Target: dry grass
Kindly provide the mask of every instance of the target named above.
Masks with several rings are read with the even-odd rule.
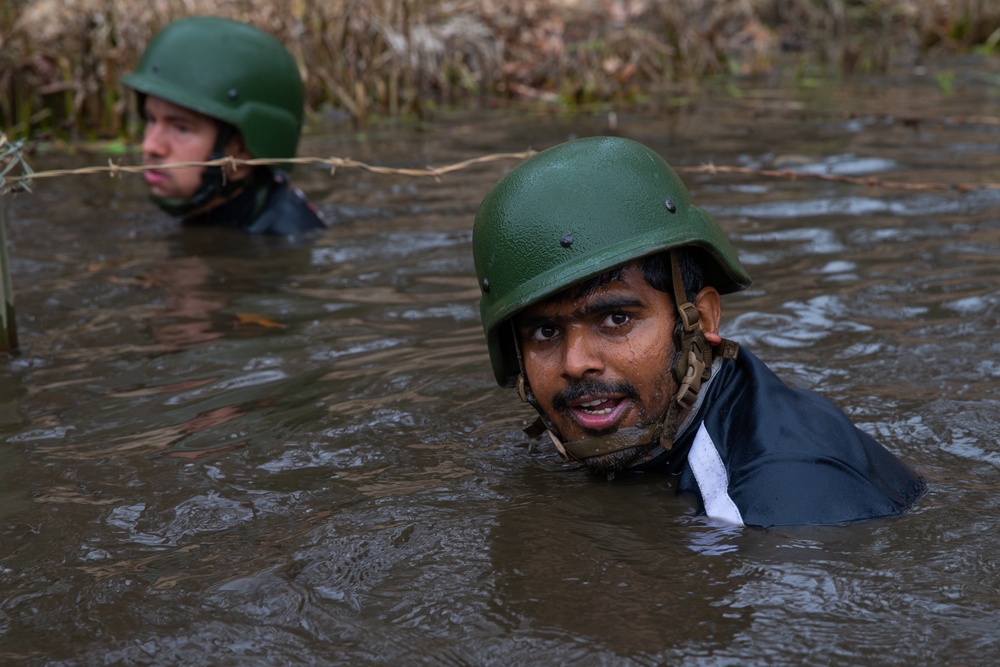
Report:
[[[713,76],[749,75],[769,71],[791,54],[801,62],[836,66],[842,71],[884,68],[891,58],[912,59],[930,49],[962,50],[1000,38],[1000,3],[988,0],[631,0],[10,0],[0,4],[0,123],[13,136],[56,134],[74,139],[117,137],[134,130],[135,114],[118,79],[132,67],[150,37],[169,20],[188,14],[216,14],[250,22],[280,37],[303,64],[309,108],[337,107],[363,125],[374,115],[420,115],[437,106],[495,103],[513,99],[545,100],[571,106],[598,101],[637,101],[648,93]]]

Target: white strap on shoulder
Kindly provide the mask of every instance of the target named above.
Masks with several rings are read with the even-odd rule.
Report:
[[[714,443],[703,422],[699,428],[688,456],[688,460],[698,485],[703,501],[707,516],[744,526],[740,511],[728,493],[728,474]]]

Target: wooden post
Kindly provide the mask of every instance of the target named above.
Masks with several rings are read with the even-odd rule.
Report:
[[[13,186],[9,176],[15,167],[20,167],[24,176],[32,174],[30,166],[24,161],[22,153],[23,141],[11,144],[4,133],[0,132],[0,352],[14,352],[19,347],[16,328],[13,289],[5,233],[5,218],[7,199],[7,195],[18,189],[27,189],[27,183],[20,180],[13,181]]]
[[[11,281],[7,248],[4,230],[4,214],[6,208],[2,193],[0,196],[0,352],[13,352],[18,348],[13,292]]]

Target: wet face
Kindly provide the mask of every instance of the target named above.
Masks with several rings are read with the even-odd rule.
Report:
[[[515,318],[515,327],[521,346],[527,380],[543,412],[553,422],[566,442],[607,434],[626,427],[644,427],[661,421],[677,387],[670,370],[674,355],[676,311],[672,295],[656,289],[648,284],[637,261],[624,266],[619,278],[584,294],[573,293],[529,307]],[[716,290],[707,287],[699,296],[698,306],[709,342],[718,342],[719,299]],[[645,451],[637,448],[587,460],[588,466],[601,472],[624,468]]]
[[[153,96],[146,96],[144,106],[146,122],[142,148],[144,165],[151,166],[182,162],[202,162],[210,159],[217,136],[218,128],[216,121],[210,117]],[[200,188],[204,166],[144,171],[143,177],[152,195],[157,197],[184,200],[190,199]],[[229,140],[224,153],[239,158],[249,158],[250,154],[245,149],[240,138],[236,136]],[[250,167],[242,165],[228,173],[229,178],[237,182],[249,174]]]

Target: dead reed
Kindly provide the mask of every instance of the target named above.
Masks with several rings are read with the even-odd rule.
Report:
[[[423,115],[436,107],[532,100],[572,107],[600,101],[641,102],[647,95],[710,77],[752,75],[791,63],[835,67],[840,72],[884,69],[891,60],[912,59],[931,50],[995,49],[1000,41],[1000,3],[989,0],[670,0],[213,0],[9,0],[0,4],[0,124],[12,138],[57,136],[77,141],[132,135],[136,129],[135,110],[118,80],[132,67],[151,35],[168,21],[188,14],[215,14],[250,22],[280,37],[301,62],[311,111],[329,107],[344,110],[360,125],[379,115]]]

